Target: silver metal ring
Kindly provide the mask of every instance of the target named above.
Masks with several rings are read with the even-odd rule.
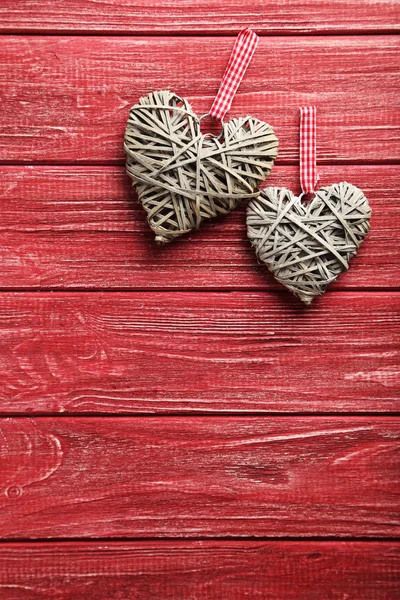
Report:
[[[176,94],[174,94],[175,97],[184,104],[185,104],[185,100],[183,98]]]
[[[208,133],[204,134],[204,137],[208,136],[216,138],[218,140],[222,137],[223,133],[223,128],[224,122],[223,117],[220,121],[221,127],[221,131],[218,136],[212,135],[214,134]],[[205,113],[198,118],[199,123],[205,118],[211,115],[209,113]]]

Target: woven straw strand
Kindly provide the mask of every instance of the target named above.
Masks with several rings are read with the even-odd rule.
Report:
[[[131,109],[125,136],[125,150],[127,157],[127,172],[132,179],[141,202],[147,213],[148,220],[158,242],[165,243],[199,226],[202,221],[227,213],[234,209],[241,200],[254,197],[258,192],[257,187],[269,173],[277,153],[278,142],[270,126],[252,117],[233,119],[224,125],[221,140],[213,136],[205,136],[201,133],[199,120],[187,101],[168,91],[152,92]]]
[[[255,249],[258,259],[265,264],[278,280],[308,306],[315,297],[324,293],[328,285],[337,278],[340,273],[348,269],[350,260],[356,253],[368,231],[371,212],[368,202],[362,191],[347,182],[343,182],[329,187],[321,188],[309,203],[304,203],[289,190],[282,188],[265,188],[256,199],[250,202],[247,213],[248,236]]]

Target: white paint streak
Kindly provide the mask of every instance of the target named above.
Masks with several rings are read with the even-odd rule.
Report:
[[[400,376],[400,371],[393,371],[377,370],[375,371],[360,371],[353,373],[345,375],[345,380],[358,381],[364,381],[368,382],[379,383],[386,387],[392,387],[399,382]]]
[[[297,439],[301,439],[324,436],[330,436],[338,434],[345,434],[371,430],[373,427],[355,427],[357,428],[345,429],[335,429],[324,431],[309,432],[305,433],[288,435],[264,436],[228,442],[214,447],[232,447],[258,443],[268,443],[278,441],[288,441]]]
[[[379,449],[375,445],[352,452],[335,460],[332,464],[336,464],[350,460],[355,457],[357,457],[361,454],[366,454],[371,452],[375,455],[384,452],[388,451],[392,451],[396,448],[400,448],[400,444],[392,445],[394,443],[390,442],[385,444],[386,443],[380,444]]]

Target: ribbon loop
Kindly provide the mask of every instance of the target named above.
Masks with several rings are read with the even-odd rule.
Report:
[[[209,112],[209,115],[215,119],[222,120],[227,111],[230,109],[233,99],[250,62],[258,44],[259,38],[249,27],[240,32],[236,40],[226,69],[219,89]]]
[[[307,106],[305,107],[300,107],[300,177],[301,189],[304,194],[315,192],[315,187],[319,179],[319,175],[317,171],[316,156],[316,106]]]

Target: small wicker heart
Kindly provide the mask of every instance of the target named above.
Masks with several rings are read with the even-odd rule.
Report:
[[[304,203],[289,190],[282,188],[267,188],[261,192],[259,196],[250,202],[247,211],[247,228],[248,236],[259,260],[263,262],[278,280],[308,306],[315,297],[324,293],[328,285],[349,268],[349,261],[356,253],[368,231],[371,212],[367,199],[361,190],[350,184],[343,182],[327,187],[321,188],[309,203]]]
[[[200,122],[187,101],[168,91],[154,92],[143,98],[130,111],[125,137],[125,151],[127,155],[127,171],[135,186],[140,200],[147,213],[148,222],[158,242],[165,243],[199,226],[202,221],[227,213],[234,209],[242,199],[256,196],[258,186],[270,172],[277,153],[278,141],[270,125],[251,117],[233,119],[223,125],[221,136],[217,137],[201,134]]]

